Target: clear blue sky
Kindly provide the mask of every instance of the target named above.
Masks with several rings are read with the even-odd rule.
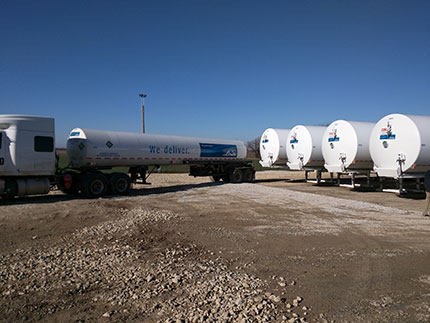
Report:
[[[141,128],[140,100],[138,94],[143,90],[149,95],[145,102],[147,133],[249,140],[259,136],[266,127],[289,128],[297,124],[319,125],[339,119],[373,121],[393,112],[430,115],[430,1],[383,1],[373,0],[305,1],[236,1],[232,0],[166,1],[31,1],[1,0],[0,5],[0,113],[12,113],[51,116],[56,118],[57,145],[63,146],[68,132],[75,127],[139,132]]]

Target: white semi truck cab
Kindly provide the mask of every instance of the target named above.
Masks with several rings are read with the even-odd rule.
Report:
[[[48,192],[50,188],[50,179],[55,173],[55,123],[53,118],[15,115],[0,115],[0,195],[13,196],[20,196],[36,194],[44,194]]]

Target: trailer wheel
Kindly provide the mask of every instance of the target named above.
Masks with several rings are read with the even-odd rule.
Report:
[[[219,182],[221,180],[221,176],[211,176],[211,181],[214,182]]]
[[[244,175],[242,171],[243,170],[238,169],[234,169],[231,173],[229,177],[230,181],[230,182],[235,183],[239,183],[243,182]]]
[[[102,196],[106,193],[108,186],[108,182],[106,178],[103,174],[99,173],[92,173],[90,174],[83,175],[83,178],[81,180],[81,192],[85,197],[92,198],[97,198]]]
[[[243,172],[243,181],[246,182],[253,182],[255,179],[255,172],[251,169],[245,169]]]
[[[131,180],[129,176],[125,174],[121,173],[112,173],[109,178],[109,182],[111,191],[113,194],[120,195],[125,195],[129,192],[131,184]]]

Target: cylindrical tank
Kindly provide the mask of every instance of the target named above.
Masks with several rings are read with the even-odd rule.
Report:
[[[339,120],[336,120],[327,127],[324,134],[322,142],[322,152],[325,162],[324,167],[330,172],[336,172],[369,171],[373,169],[373,162],[370,155],[369,148],[369,137],[376,123]]]
[[[95,130],[76,128],[71,131],[67,141],[67,154],[73,168],[93,167],[134,166],[176,164],[180,164],[205,161],[218,161],[241,160],[246,159],[246,146],[242,141],[171,136]]]
[[[50,183],[48,178],[44,177],[36,177],[34,178],[16,178],[15,181],[17,185],[17,190],[16,194],[17,196],[21,196],[41,194],[46,194],[49,192],[50,188]]]
[[[430,116],[424,116],[397,114],[391,114],[384,117],[377,122],[372,131],[369,143],[370,152],[374,165],[374,170],[382,177],[390,177],[397,178],[406,173],[423,173],[430,168]]]
[[[287,140],[287,156],[288,160],[287,165],[293,170],[320,170],[324,168],[324,163],[321,146],[322,140],[326,127],[318,126],[310,126],[296,125],[289,133]]]
[[[290,129],[281,129],[267,128],[263,133],[260,140],[260,154],[261,158],[260,163],[263,167],[270,167],[274,165],[286,165],[287,160],[286,147],[286,142]]]

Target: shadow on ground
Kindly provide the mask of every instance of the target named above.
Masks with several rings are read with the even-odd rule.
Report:
[[[220,182],[208,182],[206,183],[192,184],[176,185],[165,187],[159,187],[153,188],[149,185],[144,188],[133,188],[127,196],[140,196],[158,194],[172,193],[180,191],[186,191],[191,189],[209,187],[218,186],[226,183]],[[53,203],[72,200],[81,199],[88,199],[79,195],[73,195],[59,194],[57,195],[49,195],[29,196],[17,198],[9,199],[0,199],[0,205],[15,205],[36,204],[40,204]],[[101,198],[104,199],[109,199],[121,197],[122,196],[116,195],[107,195]]]

